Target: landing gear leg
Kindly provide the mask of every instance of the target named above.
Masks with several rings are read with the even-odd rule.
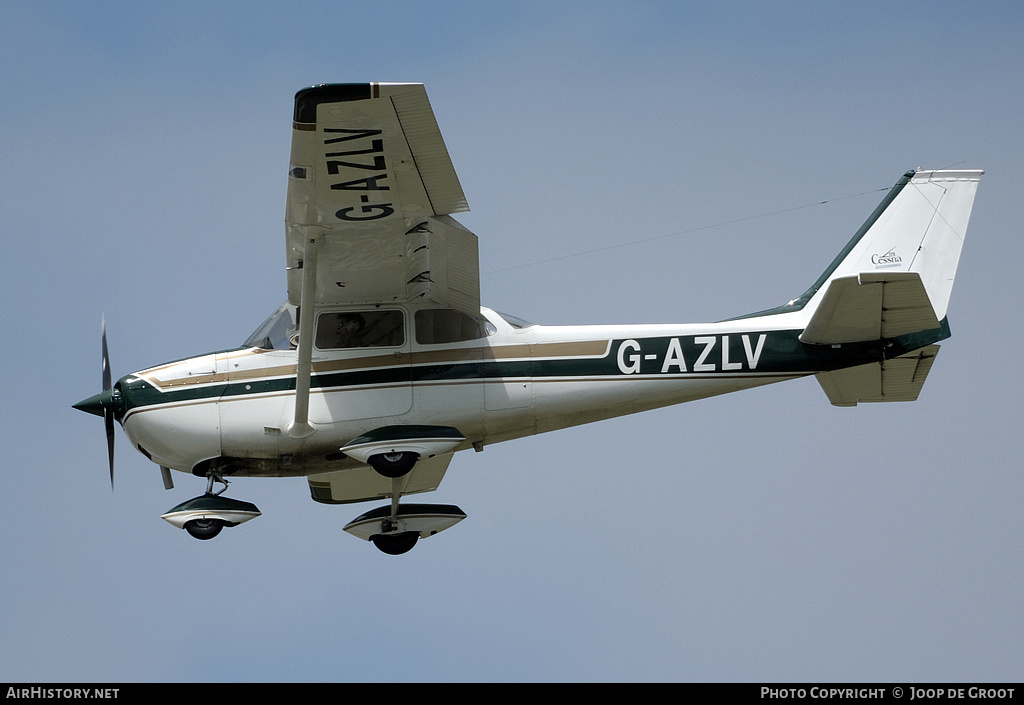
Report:
[[[400,497],[405,484],[404,479],[399,477],[397,478],[392,478],[391,519],[397,519],[399,508]]]
[[[229,484],[220,473],[212,470],[207,473],[207,484],[206,495],[218,496],[226,490]],[[217,492],[213,492],[213,487],[215,482],[223,485],[223,488]]]
[[[415,531],[401,531],[403,523],[399,517],[399,502],[406,480],[402,477],[392,477],[392,496],[390,516],[381,520],[380,525],[381,533],[374,535],[370,539],[379,550],[390,555],[399,555],[407,552],[415,546],[419,538],[419,533]]]

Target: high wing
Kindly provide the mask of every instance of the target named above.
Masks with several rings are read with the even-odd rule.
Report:
[[[335,304],[374,304],[422,299],[477,315],[480,309],[477,237],[447,215],[469,210],[422,84],[366,83],[360,84],[326,84],[305,89],[296,93],[286,212],[288,298],[293,305],[310,304],[302,288],[305,277],[316,306]],[[304,271],[315,261],[315,272]]]
[[[323,305],[396,303],[422,300],[477,316],[480,310],[478,245],[476,237],[448,215],[469,209],[422,84],[365,83],[361,84],[323,84],[298,91],[295,102],[286,212],[288,301],[300,307],[294,421],[287,432],[297,438],[314,432],[307,420],[315,312]]]

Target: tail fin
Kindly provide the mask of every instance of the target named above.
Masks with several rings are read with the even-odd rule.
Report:
[[[830,344],[875,340],[938,328],[940,320],[944,319],[981,171],[977,170],[907,172],[823,275],[796,303],[803,303],[810,320],[801,338],[804,342]]]
[[[860,401],[906,401],[916,399],[939,346],[930,344],[949,336],[945,320],[947,307],[981,171],[909,171],[889,193],[869,219],[812,288],[790,306],[802,306],[809,319],[800,338],[804,343],[833,345],[901,338],[903,354],[888,360],[817,375],[820,383],[834,405],[851,406]],[[935,336],[913,335],[935,330]]]

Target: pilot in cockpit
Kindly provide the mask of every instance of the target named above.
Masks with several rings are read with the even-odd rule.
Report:
[[[346,348],[363,347],[365,344],[359,336],[365,325],[365,320],[359,313],[347,314],[338,315],[336,332],[334,344],[330,347],[341,348]]]

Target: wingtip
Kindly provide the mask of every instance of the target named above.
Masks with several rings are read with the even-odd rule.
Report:
[[[323,103],[345,102],[370,99],[373,95],[373,83],[339,83],[337,84],[318,84],[299,90],[295,96],[294,123],[316,124],[316,112],[317,106]]]

